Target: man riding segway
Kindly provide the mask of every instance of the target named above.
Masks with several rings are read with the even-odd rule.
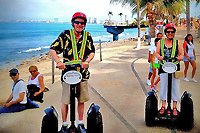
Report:
[[[50,52],[53,58],[56,63],[58,68],[62,70],[62,75],[67,72],[71,70],[72,69],[65,64],[68,63],[76,64],[77,61],[81,64],[81,68],[82,80],[78,86],[77,89],[78,93],[77,97],[78,101],[78,128],[82,128],[81,129],[85,128],[83,122],[84,106],[84,102],[88,101],[89,100],[88,87],[87,79],[89,79],[90,74],[88,70],[89,66],[89,62],[94,58],[95,53],[95,49],[93,43],[92,37],[91,37],[90,33],[84,30],[87,22],[87,19],[85,14],[81,12],[76,12],[72,17],[71,21],[73,28],[74,29],[63,31],[59,36],[52,44],[50,48]],[[67,133],[68,132],[67,123],[68,105],[70,102],[70,85],[64,82],[62,78],[61,77],[63,91],[62,92],[62,96],[61,100],[62,104],[61,110],[62,114],[62,118],[63,122],[61,130],[59,132],[63,133]],[[59,53],[63,53],[63,63],[58,56]]]

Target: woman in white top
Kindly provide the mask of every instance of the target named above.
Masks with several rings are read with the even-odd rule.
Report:
[[[35,91],[33,95],[36,97],[40,95],[42,95],[41,97],[43,97],[43,95],[44,89],[45,91],[44,79],[43,75],[38,72],[38,70],[37,66],[30,66],[29,69],[29,71],[31,75],[28,80],[28,85],[33,85],[37,86],[36,89],[39,89]]]
[[[185,40],[183,45],[184,51],[184,55],[183,60],[185,65],[184,74],[184,79],[185,81],[189,81],[189,79],[187,77],[187,73],[189,65],[189,63],[190,63],[193,69],[192,70],[192,76],[191,81],[196,82],[198,81],[194,79],[194,77],[196,70],[196,63],[195,59],[196,61],[195,48],[193,42],[193,36],[190,34],[188,34],[185,38]]]

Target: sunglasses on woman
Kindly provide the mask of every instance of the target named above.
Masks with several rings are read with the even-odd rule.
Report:
[[[35,73],[37,71],[35,70],[33,70],[28,72],[32,73]]]
[[[174,31],[166,31],[166,33],[170,33],[174,34],[176,32]]]

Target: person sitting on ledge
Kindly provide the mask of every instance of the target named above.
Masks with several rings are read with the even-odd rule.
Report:
[[[31,75],[28,80],[28,86],[27,84],[28,92],[28,96],[30,99],[31,100],[37,101],[42,103],[43,102],[42,98],[43,100],[43,93],[45,90],[44,78],[43,75],[38,72],[38,70],[37,66],[30,66],[29,69],[29,71]]]
[[[15,68],[14,68],[9,71],[9,73],[11,78],[14,82],[13,81],[11,93],[7,100],[6,101],[3,105],[4,106],[0,106],[0,114],[2,113],[6,113],[17,112],[22,111],[26,109],[27,99],[26,95],[27,89],[25,82],[19,77],[19,73],[17,69]]]

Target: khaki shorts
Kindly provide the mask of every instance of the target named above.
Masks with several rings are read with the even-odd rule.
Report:
[[[77,88],[78,95],[77,98],[79,103],[83,103],[89,100],[88,86],[88,82],[86,81],[82,82],[81,82],[79,86]],[[62,82],[62,89],[63,87],[62,91],[62,95],[61,102],[64,104],[69,104],[70,102],[70,85],[64,82]]]

